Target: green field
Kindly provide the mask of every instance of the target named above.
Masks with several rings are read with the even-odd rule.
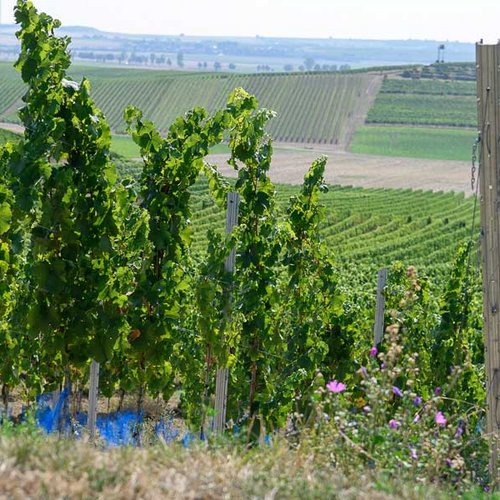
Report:
[[[105,114],[114,133],[124,133],[123,111],[127,105],[133,104],[143,109],[146,117],[154,121],[164,134],[175,118],[195,106],[203,106],[210,112],[223,107],[231,91],[237,87],[243,87],[249,92],[256,95],[262,107],[268,107],[276,111],[277,117],[269,124],[269,131],[275,140],[288,142],[336,144],[348,141],[352,127],[352,117],[365,114],[368,106],[367,90],[375,77],[368,74],[337,74],[333,73],[274,75],[236,75],[232,74],[182,73],[166,71],[149,71],[73,66],[71,77],[79,81],[84,75],[90,79],[94,98]],[[22,103],[23,85],[20,77],[8,63],[0,63],[0,121],[17,122],[16,110]]]
[[[9,141],[14,141],[18,140],[20,136],[19,135],[7,130],[3,129],[0,128],[0,145],[1,145]]]
[[[140,158],[140,153],[139,148],[134,142],[131,137],[123,135],[112,135],[111,151],[128,159]]]
[[[350,150],[355,153],[372,154],[376,155],[402,157],[421,158],[443,160],[462,160],[466,161],[471,159],[472,146],[477,133],[472,129],[409,127],[402,126],[398,127],[390,126],[363,126],[356,131]]]
[[[140,158],[140,151],[138,146],[134,142],[130,136],[120,135],[113,135],[112,138],[111,151],[116,154],[127,159],[136,159]],[[213,147],[210,153],[217,154],[224,154],[229,152],[229,148],[224,144],[219,144]]]

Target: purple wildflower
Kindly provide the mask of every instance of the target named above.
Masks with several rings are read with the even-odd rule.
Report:
[[[397,428],[401,427],[401,423],[394,419],[392,419],[389,421],[389,425],[391,429],[399,429]]]
[[[369,356],[372,358],[376,357],[377,353],[378,355],[378,350],[376,346],[374,346],[370,349]]]
[[[415,449],[411,447],[409,447],[410,453],[411,458],[413,459],[417,459],[418,457]]]
[[[422,402],[422,398],[418,395],[414,398],[413,403],[415,406],[419,406]]]
[[[447,420],[443,414],[442,412],[438,411],[435,416],[435,421],[437,425],[444,426],[447,424]]]
[[[403,392],[396,386],[392,386],[392,391],[395,395],[399,397],[403,397]]]
[[[368,405],[365,405],[363,408],[364,413],[368,414],[369,412],[370,414],[371,409],[372,408]]]
[[[442,390],[443,389],[439,386],[435,388],[434,393],[435,396],[439,396]]]
[[[346,389],[346,385],[336,380],[331,380],[333,381],[328,382],[326,386],[326,387],[330,392],[335,393],[339,393],[345,390]]]
[[[420,417],[421,418],[419,413],[418,413],[416,414],[415,415],[413,421],[414,423],[418,423],[420,421]]]
[[[385,368],[385,363],[382,363],[380,367],[382,370]]]
[[[454,436],[455,438],[459,438],[463,435],[465,424],[466,423],[462,420],[459,420],[456,431]]]

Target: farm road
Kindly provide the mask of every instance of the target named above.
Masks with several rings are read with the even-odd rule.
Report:
[[[301,184],[305,173],[313,160],[323,154],[328,155],[328,161],[325,176],[326,181],[333,184],[348,185],[363,187],[408,188],[438,191],[463,191],[468,195],[472,194],[470,183],[470,163],[461,161],[435,160],[377,156],[358,154],[318,147],[310,150],[289,148],[284,149],[283,145],[276,144],[270,174],[271,179],[276,183]],[[235,176],[235,171],[226,163],[227,154],[209,155],[208,160],[218,165],[224,175]]]
[[[457,161],[417,159],[356,154],[334,149],[327,146],[316,145],[306,149],[303,145],[294,145],[276,142],[270,175],[274,183],[301,184],[305,173],[314,159],[323,154],[329,156],[325,177],[327,182],[334,184],[368,187],[407,188],[440,191],[463,191],[468,195],[472,194],[470,184],[470,162]],[[208,156],[209,161],[218,165],[224,175],[235,176],[235,171],[226,163],[228,156],[223,153]],[[6,128],[18,133],[24,130],[19,125],[0,123],[0,128]]]

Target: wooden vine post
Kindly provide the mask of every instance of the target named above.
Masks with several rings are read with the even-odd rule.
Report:
[[[384,323],[385,301],[385,297],[383,292],[387,281],[388,272],[387,268],[381,268],[378,273],[377,289],[376,302],[376,307],[374,329],[374,346],[376,346],[382,342],[384,333]]]
[[[483,262],[483,303],[486,369],[487,383],[487,426],[488,434],[491,438],[491,452],[490,469],[492,486],[496,487],[498,483],[498,441],[500,426],[500,243],[500,221],[499,217],[500,205],[500,45],[484,45],[480,42],[476,47],[477,77],[477,96],[480,139],[480,171],[481,243]]]
[[[99,365],[96,361],[92,360],[90,368],[90,383],[88,403],[88,427],[90,439],[91,441],[95,439],[96,431],[97,410],[98,394],[99,370]]]
[[[224,431],[226,420],[227,397],[229,373],[228,368],[220,368],[217,370],[216,381],[215,404],[215,415],[213,425],[214,432],[221,433]],[[227,207],[226,230],[226,234],[230,234],[238,222],[238,214],[240,198],[238,193],[234,192],[229,192],[227,198]],[[233,247],[225,262],[225,272],[233,274],[235,265],[236,249]],[[226,307],[225,314],[229,317],[229,307]],[[226,321],[229,322],[230,318],[226,316]],[[227,301],[231,300],[229,294]]]

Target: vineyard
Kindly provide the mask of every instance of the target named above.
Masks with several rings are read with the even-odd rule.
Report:
[[[110,474],[100,447],[116,444],[138,447],[114,454],[126,470],[139,466],[151,480],[181,463],[213,461],[228,487],[216,490],[226,496],[239,483],[245,495],[272,491],[290,496],[329,496],[338,489],[332,476],[393,477],[461,492],[489,484],[486,462],[488,438],[484,432],[484,358],[478,248],[477,206],[474,198],[455,193],[328,186],[324,179],[327,157],[312,161],[301,186],[274,185],[269,178],[274,149],[268,132],[275,115],[238,84],[264,83],[274,77],[205,77],[215,103],[223,81],[228,96],[216,109],[195,107],[157,128],[149,118],[168,106],[155,100],[155,85],[182,86],[193,101],[199,76],[162,75],[149,87],[138,77],[135,91],[145,110],[133,105],[118,109],[134,99],[127,76],[127,98],[116,85],[72,79],[68,38],[55,35],[60,22],[37,11],[30,1],[18,0],[15,11],[22,51],[16,65],[26,89],[19,116],[25,135],[0,144],[0,378],[2,389],[0,424],[0,459],[4,464],[0,487],[26,492],[18,468],[36,468],[29,453],[43,448],[40,402],[57,392],[57,425],[43,428],[64,438],[55,450],[58,474],[67,466],[92,492],[119,491],[123,470]],[[108,423],[123,417],[123,400],[133,398],[132,424],[119,442],[89,433],[92,398],[96,382],[109,407],[99,412]],[[129,162],[111,152],[111,127],[92,97],[118,95],[107,116],[123,119],[143,161]],[[367,76],[296,75],[289,81],[325,89],[331,77],[353,103],[369,82]],[[228,180],[205,158],[216,148],[225,153],[236,177]],[[383,340],[373,339],[376,294],[386,302],[380,313]],[[55,493],[56,483],[34,474],[35,491]],[[388,282],[377,290],[376,275],[382,265],[388,268]],[[132,498],[145,487],[133,469]],[[91,442],[65,448],[68,440],[83,437]],[[306,120],[302,137],[313,137],[313,126]],[[191,472],[183,494],[196,490]],[[165,451],[172,440],[189,449]],[[283,86],[275,97],[278,105],[290,88]],[[220,464],[219,452],[233,465],[228,471]],[[77,460],[66,459],[74,450],[83,450]],[[66,480],[57,495],[66,494],[71,486]],[[5,474],[21,484],[2,484]],[[255,477],[252,488],[240,475]],[[110,400],[118,402],[116,412],[110,414]]]
[[[427,274],[444,278],[450,267],[456,250],[470,235],[473,203],[473,199],[462,194],[390,189],[369,189],[335,186],[322,196],[321,202],[325,209],[325,217],[319,229],[321,237],[346,273],[351,279],[354,272],[365,286],[375,287],[376,270],[387,265],[399,260],[407,265],[414,265]],[[213,201],[206,181],[199,181],[193,188],[193,252],[202,259],[206,248],[207,231],[224,228],[224,214]],[[280,212],[284,215],[289,198],[298,194],[299,188],[295,186],[277,185],[277,201]]]
[[[131,69],[90,68],[75,66],[72,70],[73,77],[77,79],[87,76],[92,80],[93,95],[98,106],[102,109],[114,133],[125,133],[126,124],[123,120],[123,109],[130,104],[140,107],[151,120],[156,123],[160,132],[165,133],[174,119],[196,105],[201,106],[212,112],[221,107],[232,89],[242,87],[257,97],[261,105],[272,108],[278,115],[269,123],[268,130],[277,141],[302,143],[339,144],[348,142],[353,130],[353,119],[363,120],[371,101],[371,95],[378,86],[379,77],[368,74],[339,74],[243,75],[180,73],[165,71],[144,72]],[[14,70],[6,63],[0,63],[0,121],[17,121],[17,109],[21,104],[20,98],[23,93],[23,86]],[[289,102],[294,102],[295,106],[289,106]]]
[[[462,127],[474,127],[476,123],[476,97],[469,95],[451,95],[421,94],[380,93],[377,98],[373,107],[369,111],[366,122],[372,123],[453,126]]]

